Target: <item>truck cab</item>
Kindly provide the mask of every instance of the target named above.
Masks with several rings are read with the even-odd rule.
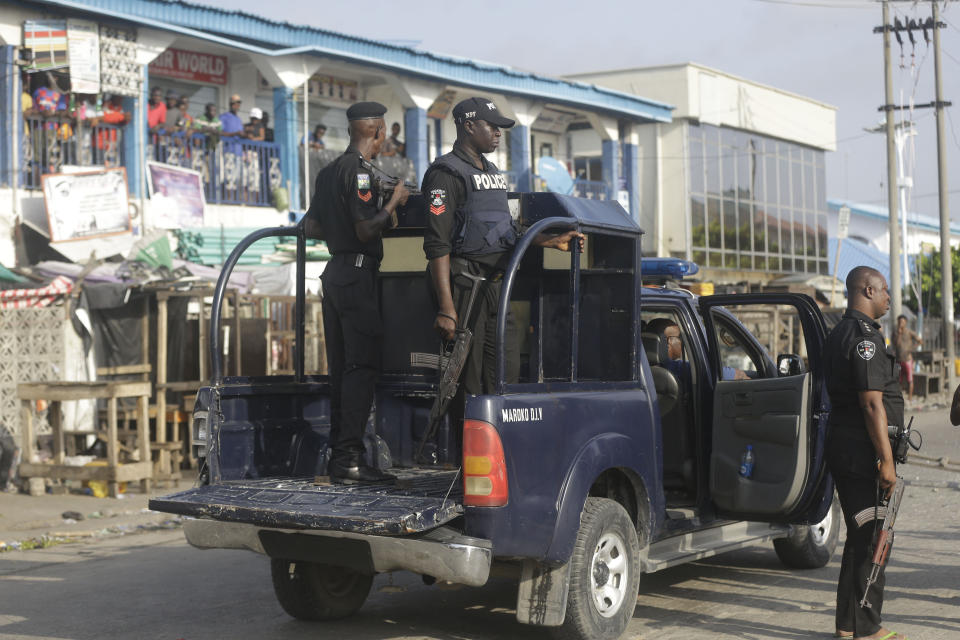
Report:
[[[241,242],[226,263],[215,293],[210,336],[212,379],[198,394],[193,426],[195,449],[204,463],[199,487],[150,501],[151,509],[191,516],[183,525],[188,542],[199,548],[243,548],[270,556],[275,594],[290,616],[323,621],[347,616],[363,606],[375,574],[405,569],[433,579],[480,587],[496,565],[512,566],[518,576],[517,617],[521,623],[558,627],[566,638],[618,638],[631,618],[641,574],[771,539],[782,561],[793,567],[823,566],[834,551],[840,520],[822,455],[828,409],[820,354],[827,330],[816,304],[806,296],[786,294],[697,297],[671,283],[696,268],[685,261],[642,259],[639,228],[618,203],[536,192],[511,197],[511,207],[523,231],[504,274],[497,320],[497,380],[494,394],[467,397],[462,424],[446,419],[427,443],[429,464],[414,455],[428,428],[430,409],[437,390],[437,340],[431,329],[433,313],[422,270],[402,260],[381,272],[379,293],[385,331],[382,370],[366,434],[369,463],[397,475],[397,483],[338,485],[324,481],[330,407],[328,377],[304,372],[303,322],[298,331],[294,375],[253,378],[222,376],[219,311],[229,274],[245,248],[260,238],[292,234],[288,227],[259,231]],[[385,254],[413,247],[423,225],[423,208],[413,203],[392,238],[385,238]],[[535,235],[571,229],[587,234],[585,250],[562,253],[532,245]],[[504,349],[509,314],[520,328],[521,380],[507,382]],[[297,313],[303,314],[305,235],[298,229]],[[749,445],[757,458],[750,473],[740,473],[741,456]],[[669,338],[658,328],[671,322],[680,330]]]

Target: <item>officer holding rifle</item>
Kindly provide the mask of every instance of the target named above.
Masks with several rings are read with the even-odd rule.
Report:
[[[436,159],[424,175],[422,186],[426,211],[426,226],[423,245],[428,262],[429,277],[437,304],[434,328],[443,340],[453,340],[458,323],[469,324],[474,335],[462,377],[462,390],[469,394],[492,393],[496,363],[496,321],[502,276],[520,232],[511,217],[508,205],[506,177],[483,155],[497,150],[501,139],[501,130],[514,126],[514,121],[503,116],[491,100],[475,97],[460,101],[452,111],[458,135],[451,152]],[[515,381],[519,373],[519,344],[512,316],[508,316],[506,345],[507,381]],[[567,251],[576,237],[582,248],[583,234],[571,231],[557,235],[544,234],[536,238],[535,244]],[[469,318],[463,317],[475,281],[461,274],[483,278]]]
[[[903,636],[882,627],[880,618],[885,578],[881,569],[873,584],[869,584],[876,535],[885,517],[885,503],[898,481],[887,425],[904,426],[904,401],[899,386],[896,355],[887,348],[877,320],[890,310],[890,296],[884,275],[872,268],[860,266],[851,271],[846,280],[848,307],[842,319],[827,337],[824,353],[828,390],[832,406],[829,423],[830,433],[827,443],[827,462],[835,482],[847,529],[837,592],[836,637],[862,639],[905,640]]]

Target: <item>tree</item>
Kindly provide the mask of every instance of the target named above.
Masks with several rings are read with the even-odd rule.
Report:
[[[938,250],[919,255],[921,279],[921,285],[920,289],[925,313],[937,317],[942,317],[941,294],[941,254]],[[960,249],[951,249],[951,259],[953,278],[953,302],[955,318],[960,310],[960,265]],[[905,304],[916,313],[918,307],[915,293],[911,287],[907,293]]]

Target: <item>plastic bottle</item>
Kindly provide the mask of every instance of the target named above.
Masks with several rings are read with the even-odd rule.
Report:
[[[746,449],[742,455],[739,471],[740,476],[746,478],[750,478],[753,473],[755,462],[755,456],[752,445],[747,445]]]

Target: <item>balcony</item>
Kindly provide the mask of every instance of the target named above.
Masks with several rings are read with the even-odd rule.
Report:
[[[183,167],[198,172],[203,180],[206,202],[214,204],[240,204],[258,206],[269,206],[273,204],[273,189],[282,186],[280,147],[277,143],[248,140],[237,138],[222,138],[216,135],[196,132],[179,132],[168,134],[162,132],[149,134],[146,156],[152,161]]]
[[[110,167],[125,166],[123,143],[125,128],[109,124],[101,124],[91,127],[67,117],[37,117],[26,118],[21,143],[21,185],[27,190],[39,190],[42,186],[41,175],[61,172],[64,165],[98,167]]]

